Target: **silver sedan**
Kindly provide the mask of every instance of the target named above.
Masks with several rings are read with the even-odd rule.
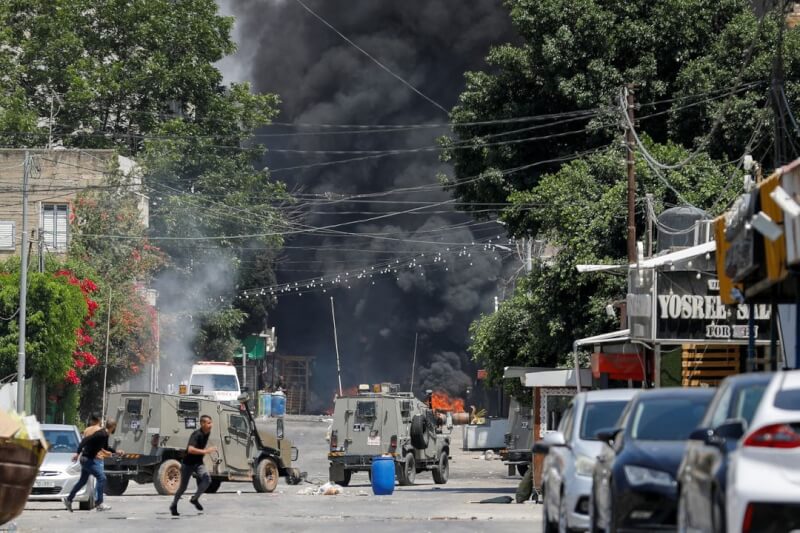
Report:
[[[72,489],[78,481],[81,473],[80,463],[71,460],[81,440],[80,433],[74,425],[44,424],[41,427],[48,444],[48,451],[40,468],[29,498],[30,501],[61,501]],[[80,510],[90,510],[94,508],[96,499],[94,478],[90,477],[89,482],[76,495],[73,501],[78,502]]]
[[[611,389],[585,392],[576,395],[561,421],[558,430],[547,434],[535,450],[540,452],[547,451],[542,470],[543,514],[543,528],[546,533],[557,532],[562,533],[589,529],[589,499],[592,487],[592,474],[595,462],[602,449],[602,443],[594,437],[598,430],[613,426],[628,403],[638,391],[634,389]]]

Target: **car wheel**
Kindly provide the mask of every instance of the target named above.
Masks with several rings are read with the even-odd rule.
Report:
[[[447,450],[442,450],[439,458],[438,467],[432,471],[432,475],[435,483],[438,484],[446,484],[449,478],[449,459]]]
[[[157,492],[161,495],[173,495],[176,493],[181,481],[181,463],[174,459],[169,459],[160,464],[155,475],[153,482]]]
[[[79,509],[83,511],[89,511],[93,509],[96,505],[95,494],[95,489],[93,485],[89,497],[86,501],[79,502]]]
[[[715,533],[726,533],[725,512],[724,500],[720,490],[716,487],[712,493],[712,507],[711,511],[712,525],[712,531]]]
[[[345,487],[349,485],[351,481],[353,471],[351,470],[345,470],[344,473],[344,478],[336,483],[340,484],[338,485]]]
[[[279,470],[277,465],[273,459],[269,458],[264,458],[258,462],[253,480],[253,484],[257,492],[264,493],[271,493],[276,489],[279,477]]]
[[[119,496],[123,494],[126,490],[128,486],[129,479],[121,476],[107,476],[104,488],[104,494],[112,496]]]
[[[400,485],[405,486],[413,485],[416,477],[416,464],[414,456],[412,453],[408,453],[402,462],[397,463],[396,467],[397,471],[397,478]]]

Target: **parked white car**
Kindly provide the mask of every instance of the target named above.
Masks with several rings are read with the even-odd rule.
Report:
[[[72,489],[78,481],[81,473],[81,466],[79,462],[73,462],[72,458],[81,440],[80,433],[74,425],[49,424],[42,424],[41,428],[48,445],[48,451],[40,468],[29,498],[30,501],[61,501]],[[94,478],[90,477],[89,481],[76,495],[74,501],[79,503],[80,510],[92,510],[95,506],[95,487]]]
[[[731,456],[728,473],[727,494],[727,518],[728,532],[783,531],[792,531],[800,529],[800,371],[777,372],[770,383],[747,431],[742,423],[743,436],[736,451]]]
[[[543,529],[544,533],[586,530],[589,526],[589,502],[592,486],[592,474],[597,456],[601,453],[603,445],[596,437],[597,431],[614,426],[627,404],[637,393],[638,389],[611,389],[585,392],[575,396],[557,431],[547,434],[540,445],[536,446],[536,451],[549,450],[542,467],[543,517]]]

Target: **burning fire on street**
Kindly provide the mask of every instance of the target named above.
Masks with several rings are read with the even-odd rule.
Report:
[[[434,391],[431,398],[431,407],[435,410],[457,413],[461,413],[465,412],[463,399],[452,399],[447,393],[440,391]]]

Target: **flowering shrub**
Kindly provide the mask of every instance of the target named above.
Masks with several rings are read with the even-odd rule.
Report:
[[[100,305],[92,298],[92,294],[98,291],[97,283],[88,278],[80,279],[67,269],[60,269],[53,275],[57,278],[63,278],[71,285],[79,288],[83,296],[87,309],[86,316],[83,321],[83,326],[75,329],[76,348],[73,352],[72,368],[67,371],[65,378],[69,384],[80,384],[80,378],[77,371],[90,368],[98,364],[98,360],[86,347],[94,342],[89,331],[97,325],[92,319]]]

